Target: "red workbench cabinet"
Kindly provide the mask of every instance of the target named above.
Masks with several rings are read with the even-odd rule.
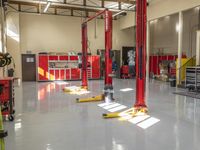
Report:
[[[52,61],[57,61],[58,60],[58,56],[54,55],[49,55],[49,60]]]
[[[49,78],[48,66],[48,62],[49,58],[48,60],[48,55],[39,55],[38,58],[38,69],[37,67],[38,73],[38,80],[41,81],[47,81]]]
[[[71,69],[66,69],[65,72],[65,78],[66,80],[70,80],[71,78]]]
[[[78,61],[78,56],[68,56],[70,57],[70,61]]]
[[[65,80],[80,80],[81,78],[81,68],[77,68],[73,67],[71,68],[65,68],[71,66],[71,63],[77,63],[77,67],[78,65],[78,55],[70,55],[72,56],[64,55],[53,55],[43,54],[39,54],[38,57],[38,76],[38,81],[46,81]],[[99,79],[100,77],[100,56],[96,55],[94,56],[88,56],[88,60],[89,64],[87,70],[88,75],[88,79]],[[59,68],[59,66],[55,65],[57,63],[66,63],[66,67],[62,66],[64,67]]]
[[[60,71],[60,80],[65,80],[65,71],[66,70],[62,69]]]
[[[68,56],[66,55],[64,56],[59,56],[59,60],[63,61],[67,61],[68,60]]]
[[[98,56],[91,56],[91,60],[92,70],[92,79],[99,79],[100,77],[100,57]]]
[[[80,80],[81,78],[81,72],[79,68],[71,68],[71,79],[74,80]]]
[[[60,70],[59,69],[55,69],[55,80],[60,80]]]
[[[50,69],[49,72],[49,80],[54,81],[55,79],[55,70],[54,69]]]
[[[8,116],[9,121],[13,121],[14,119],[14,112],[15,114],[14,107],[14,103],[15,105],[14,100],[14,78],[10,77],[5,77],[7,78],[0,78],[0,83],[2,87],[1,87],[2,89],[0,93],[0,102],[2,115],[5,117]]]

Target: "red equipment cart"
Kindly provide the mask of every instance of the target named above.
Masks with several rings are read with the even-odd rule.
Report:
[[[1,109],[3,117],[7,117],[8,116],[9,121],[13,121],[14,119],[14,112],[15,114],[14,105],[14,78],[10,77],[6,77],[8,78],[0,78],[0,89],[1,87],[0,92],[1,90],[0,95],[0,101]]]

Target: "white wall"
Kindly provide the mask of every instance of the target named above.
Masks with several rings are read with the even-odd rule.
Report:
[[[128,28],[133,27],[136,25],[135,18],[135,12],[127,12],[127,15],[123,17],[121,17],[119,21],[120,23],[120,29],[124,29]]]
[[[27,50],[36,53],[40,51],[47,51],[51,52],[54,51],[61,52],[70,51],[74,51],[81,52],[81,18],[70,17],[56,16],[44,15],[24,14],[20,14],[20,29],[21,49],[22,53],[26,53]],[[95,39],[95,25],[94,21],[88,23],[88,36],[90,44],[90,49],[95,54],[97,49],[104,49],[104,20],[97,20],[96,34],[97,35]],[[120,50],[122,46],[129,46],[134,45],[134,39],[129,39],[130,37],[129,32],[124,31],[120,31],[119,25],[119,21],[113,21],[113,49],[118,49]]]
[[[15,66],[15,73],[14,75],[21,78],[21,58],[20,45],[19,28],[19,14],[11,11],[9,12],[8,12],[6,17],[7,17],[6,21],[7,31],[7,52],[9,52],[12,56],[14,58]],[[10,67],[13,67],[13,65],[10,65]]]
[[[174,15],[166,17],[156,20],[150,23],[150,52],[153,53],[157,53],[159,48],[164,48],[164,53],[176,53],[178,48],[178,34],[176,31],[176,26],[178,19],[178,15]]]
[[[10,33],[7,37],[7,46],[8,52],[10,52],[14,59],[16,64],[16,69],[15,76],[21,78],[21,54],[28,51],[32,51],[32,53],[45,52],[67,52],[72,51],[81,52],[81,22],[82,22],[81,18],[73,17],[60,16],[48,15],[40,15],[34,14],[16,13],[8,13],[7,18],[7,27]],[[120,31],[120,25],[119,21],[113,21],[113,49],[117,50],[121,50],[122,46],[135,46],[135,37],[134,28],[128,28]],[[89,23],[88,24],[88,36],[90,44],[89,48],[94,55],[97,49],[104,49],[105,45],[104,44],[104,20],[97,20],[96,33],[96,39],[95,36],[95,28],[94,21]]]
[[[149,7],[148,5],[148,20],[150,20],[158,18],[172,14],[176,13],[180,11],[186,10],[200,5],[200,0],[152,0],[150,3]]]

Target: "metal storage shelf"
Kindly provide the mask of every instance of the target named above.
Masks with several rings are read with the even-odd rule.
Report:
[[[186,88],[190,89],[188,90],[193,90],[197,91],[200,90],[200,67],[187,67],[186,70],[186,75],[185,82]]]

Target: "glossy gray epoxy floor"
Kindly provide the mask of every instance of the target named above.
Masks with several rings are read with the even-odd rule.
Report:
[[[179,90],[175,88],[170,88],[169,84],[157,81],[151,81],[147,90],[147,97],[149,109],[149,114],[161,120],[158,123],[145,130],[131,123],[117,120],[118,119],[105,120],[100,116],[107,111],[97,106],[98,103],[92,103],[78,104],[75,102],[75,98],[80,97],[87,97],[92,95],[96,95],[102,92],[103,86],[103,80],[100,81],[90,81],[90,88],[93,92],[87,95],[78,96],[74,95],[68,95],[62,92],[62,87],[66,86],[59,83],[50,83],[46,82],[42,83],[29,82],[23,83],[21,87],[15,87],[16,103],[16,118],[14,122],[5,122],[5,129],[8,129],[9,135],[6,139],[6,150],[200,150],[200,100],[172,94],[172,91]],[[131,88],[135,89],[135,80],[121,80],[115,79],[114,84],[115,92],[114,96],[116,101],[130,107],[134,104],[135,91],[121,92],[120,89],[127,88]],[[68,82],[72,85],[79,85],[80,81]]]

